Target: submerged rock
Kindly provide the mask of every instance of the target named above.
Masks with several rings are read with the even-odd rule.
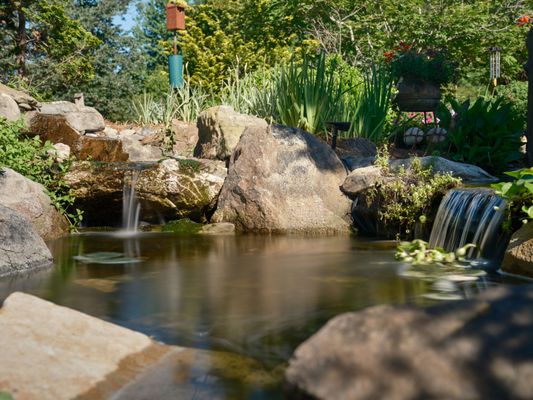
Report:
[[[487,292],[473,300],[442,304],[425,309],[410,307],[377,306],[355,313],[346,314],[336,317],[295,351],[286,373],[288,398],[311,399],[468,399],[525,399],[533,397],[533,340],[531,333],[533,326],[533,289],[529,287],[501,288]]]
[[[231,222],[241,231],[268,233],[307,233],[314,234],[350,232],[349,214],[350,210],[350,201],[342,193],[339,188],[346,177],[346,170],[334,151],[326,144],[314,136],[301,130],[282,126],[264,127],[256,126],[247,128],[233,154],[230,161],[228,176],[220,194],[217,210],[212,218],[212,222]]]
[[[205,221],[214,208],[227,172],[223,162],[207,160],[185,159],[169,159],[156,163],[93,163],[87,162],[75,163],[65,178],[70,185],[77,200],[77,206],[86,212],[86,221],[91,225],[119,225],[122,213],[124,182],[132,182],[132,174],[139,175],[134,179],[137,198],[141,205],[140,219],[147,222],[159,223],[163,220],[189,218],[199,221]]]
[[[217,106],[209,109],[200,114],[197,124],[198,128],[198,141],[194,150],[194,156],[199,158],[208,159],[228,160],[246,128],[251,127],[266,128],[268,124],[265,120],[255,117],[238,113],[231,106]]]
[[[502,270],[508,273],[525,276],[529,278],[533,278],[533,223],[529,222],[513,234],[506,250],[502,266]]]
[[[200,224],[188,219],[180,219],[182,220],[171,221],[162,227],[162,232],[168,232],[186,235],[235,235],[235,225],[228,223]]]
[[[8,168],[4,168],[0,170],[0,205],[6,206],[20,213],[30,222],[37,233],[45,240],[53,240],[65,235],[69,232],[69,225],[65,218],[54,206],[50,198],[46,193],[45,189],[42,185],[31,180]]]
[[[50,267],[53,260],[50,252],[43,240],[33,228],[30,222],[18,212],[0,204],[0,277],[16,273],[22,273],[38,269]],[[0,365],[5,364],[3,357],[3,361]],[[3,335],[5,332],[2,328]],[[0,381],[0,390],[1,388],[1,380]]]

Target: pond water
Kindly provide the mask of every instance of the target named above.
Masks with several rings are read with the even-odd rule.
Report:
[[[237,236],[215,237],[146,233],[131,237],[122,237],[107,233],[83,233],[49,243],[57,263],[53,269],[28,276],[19,276],[0,280],[0,301],[15,291],[24,291],[54,302],[144,333],[164,343],[208,350],[230,357],[218,357],[215,365],[203,362],[201,373],[196,372],[187,383],[197,389],[198,398],[241,398],[268,399],[281,397],[281,378],[287,361],[297,345],[312,335],[329,319],[338,314],[384,303],[425,305],[433,302],[426,295],[434,292],[434,285],[422,279],[404,277],[399,273],[405,266],[394,260],[394,250],[390,243],[346,237]],[[500,279],[490,277],[460,290],[460,294],[468,296]]]

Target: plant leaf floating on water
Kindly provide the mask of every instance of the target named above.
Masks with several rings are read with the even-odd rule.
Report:
[[[85,264],[97,264],[110,265],[123,264],[138,263],[142,261],[142,260],[138,258],[126,257],[121,253],[115,252],[95,252],[77,256],[74,257],[75,260]]]

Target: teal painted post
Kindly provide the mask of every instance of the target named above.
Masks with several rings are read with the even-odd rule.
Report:
[[[169,55],[169,71],[170,85],[172,89],[180,88],[183,84],[183,55]]]

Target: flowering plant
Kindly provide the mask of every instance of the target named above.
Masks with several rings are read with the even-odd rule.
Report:
[[[406,79],[413,79],[436,83],[440,85],[448,83],[453,80],[455,73],[455,67],[453,63],[448,60],[442,51],[430,50],[423,50],[415,49],[411,46],[402,42],[399,46],[390,51],[384,53],[385,60],[391,67],[393,76],[398,80],[401,78]]]

